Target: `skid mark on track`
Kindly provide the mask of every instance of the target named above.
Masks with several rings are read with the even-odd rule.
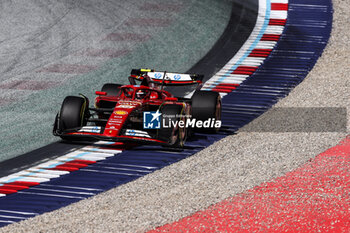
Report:
[[[150,39],[151,37],[151,36],[146,34],[132,33],[111,33],[107,35],[103,40],[112,41],[131,41],[140,42],[144,42]]]
[[[139,18],[134,18],[127,14],[107,27],[106,26],[100,34],[89,33],[84,37],[74,33],[65,35],[65,39],[64,43],[58,44],[56,40],[47,35],[47,41],[43,41],[39,40],[40,43],[52,43],[52,46],[44,44],[48,49],[44,52],[40,51],[41,55],[33,59],[29,59],[27,63],[28,68],[19,74],[11,75],[7,80],[11,79],[16,80],[10,83],[2,84],[0,88],[4,90],[13,89],[38,91],[56,87],[63,84],[77,75],[84,74],[95,70],[109,59],[117,58],[127,55],[136,47],[141,43],[149,41],[155,33],[170,25],[175,15],[185,8],[185,4],[182,2],[160,3],[162,2],[141,2],[133,6],[133,11]],[[60,80],[59,84],[51,83],[43,84],[42,87],[36,83],[40,77],[40,73],[45,73],[48,79],[56,79],[51,77],[51,75],[63,74],[66,75],[75,75],[68,79]],[[45,35],[52,30],[57,30],[57,26],[65,25],[67,23],[63,19],[71,17],[70,11],[66,11],[62,19],[55,22],[54,26],[45,27]],[[34,82],[25,81],[21,82],[17,81],[22,75],[26,75],[26,79],[30,79]],[[1,105],[6,105],[12,102],[3,100]],[[103,1],[103,9],[110,10]],[[84,22],[74,22],[72,27],[76,24],[83,24]],[[33,63],[33,68],[29,68],[29,61]],[[68,29],[64,33],[70,32],[69,29],[63,27],[58,29]],[[152,13],[152,18],[147,18],[150,12]],[[88,16],[85,20],[91,20]],[[93,30],[95,25],[91,25]],[[57,51],[61,51],[59,55]]]
[[[12,81],[5,83],[0,83],[0,89],[7,89],[26,90],[42,90],[54,87],[60,84],[60,82],[52,81],[43,81],[25,80],[14,80],[16,81]]]
[[[165,27],[170,25],[171,21],[170,19],[156,18],[132,18],[134,19],[130,19],[125,22],[125,25],[130,26],[141,26],[158,27]]]
[[[154,11],[158,11],[177,12],[181,11],[183,8],[183,6],[179,4],[168,4],[162,3],[158,4],[152,3],[146,3],[140,7],[140,10]]]
[[[13,98],[6,98],[0,97],[0,106],[3,106],[13,102],[17,100]]]
[[[39,70],[37,72],[57,73],[78,74],[83,74],[94,70],[98,68],[97,66],[84,65],[74,64],[54,64]]]
[[[116,58],[117,57],[123,56],[129,53],[131,51],[129,50],[125,50],[107,49],[100,49],[88,48],[73,55],[81,56],[100,57]]]

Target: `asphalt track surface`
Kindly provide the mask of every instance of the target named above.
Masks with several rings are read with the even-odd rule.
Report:
[[[218,2],[214,1],[137,1],[99,1],[99,5],[91,1],[54,1],[42,3],[41,1],[18,1],[3,1],[1,11],[3,33],[0,46],[2,53],[1,59],[2,67],[0,89],[1,89],[0,100],[1,131],[0,145],[2,149],[0,161],[12,158],[57,141],[51,134],[52,123],[56,112],[65,96],[83,93],[93,100],[95,90],[99,90],[105,82],[126,83],[131,67],[150,67],[163,70],[186,71],[202,58],[215,43],[223,32],[230,17],[231,6],[229,1]],[[210,11],[210,5],[215,9]]]
[[[142,230],[172,221],[206,207],[235,193],[239,192],[291,170],[337,142],[345,133],[325,133],[321,134],[303,133],[267,133],[263,134],[249,133],[243,133],[224,140],[193,157],[128,185],[124,186],[125,192],[119,188],[116,194],[113,190],[91,200],[88,205],[95,213],[94,217],[89,217],[90,211],[86,209],[76,214],[74,209],[88,204],[86,202],[69,207],[56,213],[49,214],[36,219],[34,224],[42,229],[49,229],[44,225],[50,223],[50,218],[57,219],[59,215],[61,223],[86,223],[85,228],[94,225],[100,230],[113,229],[123,231],[133,231]],[[339,24],[335,28],[330,45],[325,55],[307,80],[292,92],[290,96],[282,102],[280,106],[292,106],[296,104],[300,106],[345,106],[349,104],[347,80],[342,77],[346,68],[347,56],[346,42],[348,27],[341,27],[346,21],[347,6],[343,3],[336,1],[336,20]],[[115,202],[119,199],[124,204],[113,205],[113,210],[122,212],[126,216],[123,224],[123,218],[117,219],[108,206]],[[328,73],[332,58],[337,70],[332,72],[334,79],[329,83]],[[75,229],[55,222],[55,230]],[[337,92],[328,91],[330,85],[340,86]],[[110,223],[119,222],[110,228],[100,223],[105,221]],[[210,179],[203,177],[203,170],[211,174]],[[132,223],[125,223],[125,219],[129,219]],[[236,157],[231,163],[229,157]],[[16,225],[17,229],[27,229]],[[216,158],[212,157],[213,152],[217,154]],[[142,210],[142,206],[147,206],[146,210]],[[82,219],[77,218],[81,212]],[[233,169],[236,174],[230,174]],[[24,221],[21,226],[26,227]],[[209,190],[215,190],[211,194]],[[268,143],[265,138],[269,138]]]
[[[254,0],[250,1],[246,1],[243,6],[237,2],[232,2],[232,10],[229,22],[223,34],[218,38],[216,42],[203,58],[202,58],[186,72],[204,74],[206,80],[212,76],[228,62],[232,58],[232,54],[235,54],[241,47],[248,37],[255,23],[255,15],[257,11],[257,5]],[[81,147],[79,144],[71,144],[60,141],[24,154],[0,163],[0,177],[2,177],[31,166],[41,163],[49,158],[52,159],[69,151]],[[175,88],[174,92],[179,91],[179,88]]]
[[[235,3],[232,8],[231,3],[227,2],[220,5],[215,14],[215,18],[209,19],[217,24],[221,19],[224,23],[219,27],[215,26],[215,27],[224,29],[227,22],[223,16],[223,12],[231,13],[231,9],[233,9],[231,20],[229,27],[225,30],[230,32],[223,35],[219,38],[222,33],[221,31],[214,33],[212,29],[210,32],[210,24],[204,24],[206,20],[202,20],[200,15],[195,15],[194,17],[199,18],[198,21],[205,26],[196,30],[201,30],[205,29],[205,38],[210,40],[210,36],[214,38],[210,41],[217,43],[214,45],[209,43],[204,47],[197,46],[193,47],[193,42],[189,45],[191,49],[195,48],[197,53],[202,49],[201,56],[197,55],[197,60],[192,53],[190,59],[193,59],[192,65],[196,62],[207,53],[210,48],[213,47],[211,51],[205,56],[206,60],[212,60],[205,62],[199,62],[193,67],[199,70],[202,63],[202,67],[206,67],[212,69],[203,73],[209,77],[216,69],[220,69],[230,58],[230,53],[235,53],[241,46],[249,35],[252,27],[255,21],[251,16],[256,9],[257,5],[253,3],[247,2],[247,6],[243,7],[239,4]],[[56,57],[52,58],[54,64],[52,65],[40,64],[40,56],[37,58],[31,58],[34,63],[37,59],[39,70],[34,71],[34,76],[43,76],[42,72],[49,78],[56,79],[60,76],[68,77],[72,79],[75,78],[74,75],[87,72],[86,65],[84,69],[79,65],[76,67],[64,65],[62,68],[62,59],[64,63],[76,63],[77,58],[76,57],[78,52],[78,57],[84,53],[79,63],[97,62],[90,58],[91,61],[87,61],[83,59],[89,60],[89,57],[98,58],[105,62],[102,58],[112,58],[122,56],[124,52],[121,54],[112,52],[118,50],[107,49],[103,48],[92,54],[85,54],[89,52],[90,53],[92,49],[67,49],[71,52],[62,55],[61,57]],[[149,31],[143,32],[141,37],[139,31],[135,36],[134,32],[123,32],[124,36],[119,31],[127,30],[125,28],[119,29],[118,26],[114,27],[102,25],[106,28],[104,33],[109,32],[113,30],[118,32],[109,33],[103,40],[115,40],[118,42],[123,41],[122,45],[124,50],[128,48],[128,43],[131,43],[130,47],[135,46],[135,40],[139,43],[150,39],[150,33],[158,32],[153,28],[159,29],[159,27],[174,26],[170,24],[168,9],[169,8],[175,12],[180,12],[186,7],[191,7],[191,5],[187,6],[176,4],[173,2],[170,4],[158,4],[146,3],[142,4],[135,9],[149,10],[154,14],[154,7],[156,8],[156,12],[162,11],[162,10],[167,12],[167,19],[164,23],[164,19],[158,19],[158,21],[150,21],[150,24],[157,24],[149,26],[154,30],[150,32]],[[74,148],[79,148],[79,145],[62,143],[58,142],[22,155],[4,162],[0,163],[1,171],[1,176],[7,175],[30,166],[40,163],[49,159],[52,159]],[[29,90],[32,92],[39,91],[42,89],[47,89],[54,88],[54,86],[45,86],[46,80],[41,80],[45,85],[39,85],[37,80],[33,81],[32,78],[23,79],[18,81],[18,76],[15,82],[10,79],[4,80],[5,84],[1,87],[5,92]],[[216,54],[212,52],[218,50],[221,46],[223,50],[228,50],[231,52],[226,54],[219,59],[213,58]],[[41,53],[38,48],[31,50],[27,47],[17,53],[26,53],[30,54],[36,52]],[[76,4],[75,6],[67,7],[70,9],[61,17],[64,18],[72,11],[79,11]],[[209,2],[205,3],[200,3],[203,5],[199,10],[199,14],[208,9]],[[63,24],[62,28],[66,27],[74,32],[72,29],[66,25],[69,21],[67,18],[67,22],[61,22],[62,18],[53,24]],[[135,20],[133,19],[129,19],[127,14],[125,19],[114,19],[118,22],[127,22]],[[51,42],[46,41],[42,41],[36,46],[43,50],[44,44]],[[25,13],[25,8],[30,6],[34,8],[38,6],[34,4],[25,6],[18,11]],[[12,62],[14,67],[22,63],[15,58]],[[84,12],[86,7],[82,6],[84,13],[88,16],[95,9],[90,9],[91,11]],[[88,36],[81,32],[76,32],[77,33],[76,37],[80,36],[83,37]],[[130,5],[126,5],[124,11],[133,11],[134,9],[129,9]],[[2,103],[12,108],[17,105],[15,104],[11,106],[10,102]],[[40,31],[44,31],[45,26],[38,24]],[[195,27],[199,25],[193,24],[193,19],[188,27]],[[180,35],[183,37],[190,35],[191,31]],[[187,30],[182,21],[181,27],[185,27],[181,30]],[[199,33],[192,37],[200,37],[201,33]],[[29,97],[33,97],[33,93],[27,93]],[[79,44],[79,46],[85,45],[87,42]],[[144,20],[143,15],[137,15]],[[180,18],[180,21],[186,19],[186,17]],[[15,39],[13,37],[7,40],[10,41]],[[17,100],[17,103],[21,104],[21,100]],[[241,24],[245,24],[246,26],[242,28]],[[209,18],[209,15],[205,15],[205,18]],[[168,45],[164,42],[163,47]],[[101,39],[100,35],[96,40]],[[226,6],[230,6],[228,11]],[[73,61],[69,60],[73,56]],[[42,93],[38,93],[39,98]],[[81,42],[81,39],[76,39],[80,42]],[[68,44],[73,42],[71,41],[67,42]],[[213,7],[212,3],[209,7]],[[132,38],[124,38],[126,36]],[[230,44],[226,42],[230,40]],[[188,61],[186,61],[186,65],[188,65]],[[8,69],[5,71],[9,71],[12,69]],[[60,85],[57,89],[61,89]],[[195,10],[193,13],[198,13]],[[149,51],[146,47],[146,52]],[[179,52],[182,53],[184,49]],[[83,27],[81,24],[79,27]],[[47,28],[45,29],[49,30],[51,29]],[[58,65],[54,63],[60,63]],[[49,6],[56,9],[55,7]],[[232,39],[234,36],[235,40]],[[54,9],[49,9],[50,11]]]

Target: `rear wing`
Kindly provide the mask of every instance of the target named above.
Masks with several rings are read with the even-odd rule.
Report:
[[[202,84],[202,81],[204,77],[204,75],[195,74],[173,73],[162,71],[161,72],[150,69],[132,69],[130,78],[128,79],[132,79],[142,81],[147,78],[151,82],[160,85],[191,85],[198,84],[198,85]]]

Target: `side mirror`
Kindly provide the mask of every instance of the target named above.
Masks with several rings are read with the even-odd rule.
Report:
[[[167,97],[166,96],[165,101],[178,101],[178,98],[172,97]]]
[[[95,94],[101,96],[106,96],[107,94],[107,92],[100,91],[96,91]]]

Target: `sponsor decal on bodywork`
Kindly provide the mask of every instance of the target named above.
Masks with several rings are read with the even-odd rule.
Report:
[[[166,77],[164,78],[165,80],[182,81],[192,81],[192,79],[190,75],[188,74],[184,74],[170,73],[166,73]],[[150,78],[155,79],[162,80],[164,75],[164,72],[148,72],[147,74]]]
[[[117,108],[133,108],[136,106],[132,105],[118,105]]]
[[[114,114],[119,115],[126,115],[129,113],[127,112],[122,110],[118,110],[114,112]]]
[[[83,127],[79,130],[77,131],[80,132],[95,133],[100,133],[101,131],[101,127],[99,126],[85,126]]]
[[[144,131],[131,129],[127,129],[125,133],[125,135],[130,136],[142,137],[151,138],[151,137],[148,133]]]

